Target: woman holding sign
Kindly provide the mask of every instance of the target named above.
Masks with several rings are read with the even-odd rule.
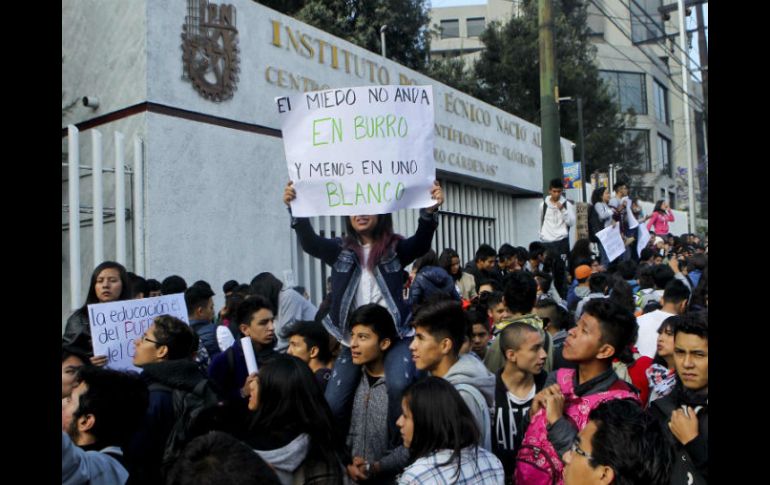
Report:
[[[331,302],[328,315],[321,320],[324,326],[343,346],[334,368],[325,396],[336,418],[341,419],[346,416],[361,374],[360,367],[353,364],[351,359],[348,317],[357,307],[374,302],[386,308],[395,322],[399,340],[392,345],[385,359],[389,403],[388,422],[392,437],[399,436],[395,423],[401,413],[400,406],[402,392],[414,379],[416,371],[408,348],[414,332],[407,322],[410,310],[403,298],[403,268],[428,251],[438,223],[437,209],[445,200],[439,182],[434,182],[430,197],[437,202],[431,207],[421,209],[416,233],[408,238],[393,233],[392,214],[348,216],[346,220],[346,238],[329,239],[317,236],[307,218],[292,218],[292,223],[304,251],[331,266]],[[291,181],[286,186],[283,199],[291,212],[290,203],[297,197],[293,185]]]
[[[86,342],[86,347],[82,348],[94,365],[105,365],[107,361],[107,356],[93,356],[93,348],[91,342],[91,335],[87,308],[89,304],[104,303],[132,299],[131,286],[125,267],[117,262],[105,261],[96,267],[92,274],[86,301],[82,307],[77,310],[68,318],[62,340],[62,345],[71,345],[76,342]]]

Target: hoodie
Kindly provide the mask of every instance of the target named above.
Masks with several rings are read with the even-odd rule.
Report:
[[[563,205],[561,211],[557,208],[556,204],[552,201],[550,196],[546,196],[544,200],[544,205],[540,209],[540,214],[542,222],[540,232],[540,239],[544,242],[552,242],[559,241],[568,237],[569,233],[569,227],[574,226],[576,221],[574,204],[568,203],[563,194],[558,202]],[[545,215],[542,213],[545,207]]]
[[[491,430],[483,426],[485,412],[487,416],[486,423],[491,422],[490,409],[494,409],[495,376],[491,373],[487,369],[479,358],[471,353],[461,355],[459,359],[449,370],[443,378],[457,388],[459,384],[465,384],[476,388],[486,400],[486,409],[481,409],[471,393],[461,388],[457,389],[468,406],[482,434],[481,444],[490,435]]]
[[[293,476],[296,470],[301,466],[308,454],[310,443],[310,439],[308,433],[302,433],[286,445],[277,449],[267,450],[254,449],[254,450],[261,458],[267,462],[276,473],[282,485],[289,485],[293,483]]]

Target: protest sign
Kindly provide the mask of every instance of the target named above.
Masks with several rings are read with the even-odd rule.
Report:
[[[369,86],[310,92],[275,99],[280,119],[289,176],[298,195],[291,204],[292,214],[297,217],[332,215],[382,214],[404,208],[419,208],[432,206],[435,202],[431,199],[430,192],[435,177],[434,146],[434,106],[431,86]]]
[[[644,224],[638,224],[638,240],[636,249],[639,256],[641,256],[642,250],[646,247],[650,240],[650,236],[649,231]]]
[[[580,161],[576,162],[563,162],[563,179],[564,185],[566,189],[577,188],[582,188],[582,181],[580,169]]]
[[[625,252],[625,248],[623,240],[620,234],[620,224],[614,224],[596,233],[596,236],[600,241],[607,255],[610,262],[614,260]]]
[[[134,341],[140,338],[150,327],[155,317],[166,314],[176,317],[188,324],[187,310],[183,293],[175,294],[149,298],[117,301],[106,303],[88,305],[88,310],[94,355],[103,355],[108,357],[107,367],[120,370],[130,370],[141,371],[132,364],[135,352]]]

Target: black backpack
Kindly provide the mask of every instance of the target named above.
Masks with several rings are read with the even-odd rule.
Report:
[[[594,205],[590,205],[588,213],[588,226],[589,240],[595,243],[599,243],[599,239],[596,237],[596,233],[604,229],[604,227],[600,220],[599,215]]]
[[[164,476],[166,475],[185,447],[192,439],[214,429],[221,430],[228,427],[225,423],[229,422],[227,407],[221,400],[212,382],[207,379],[202,379],[192,391],[171,388],[159,383],[150,384],[149,390],[165,390],[171,392],[175,422],[166,440],[162,461],[161,469]]]

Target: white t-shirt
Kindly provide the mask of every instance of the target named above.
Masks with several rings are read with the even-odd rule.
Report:
[[[372,271],[368,269],[366,263],[368,260],[371,249],[371,244],[362,245],[363,253],[363,261],[361,261],[362,271],[361,278],[356,293],[354,304],[354,309],[365,304],[375,303],[386,307],[384,298],[380,290],[375,277]]]

